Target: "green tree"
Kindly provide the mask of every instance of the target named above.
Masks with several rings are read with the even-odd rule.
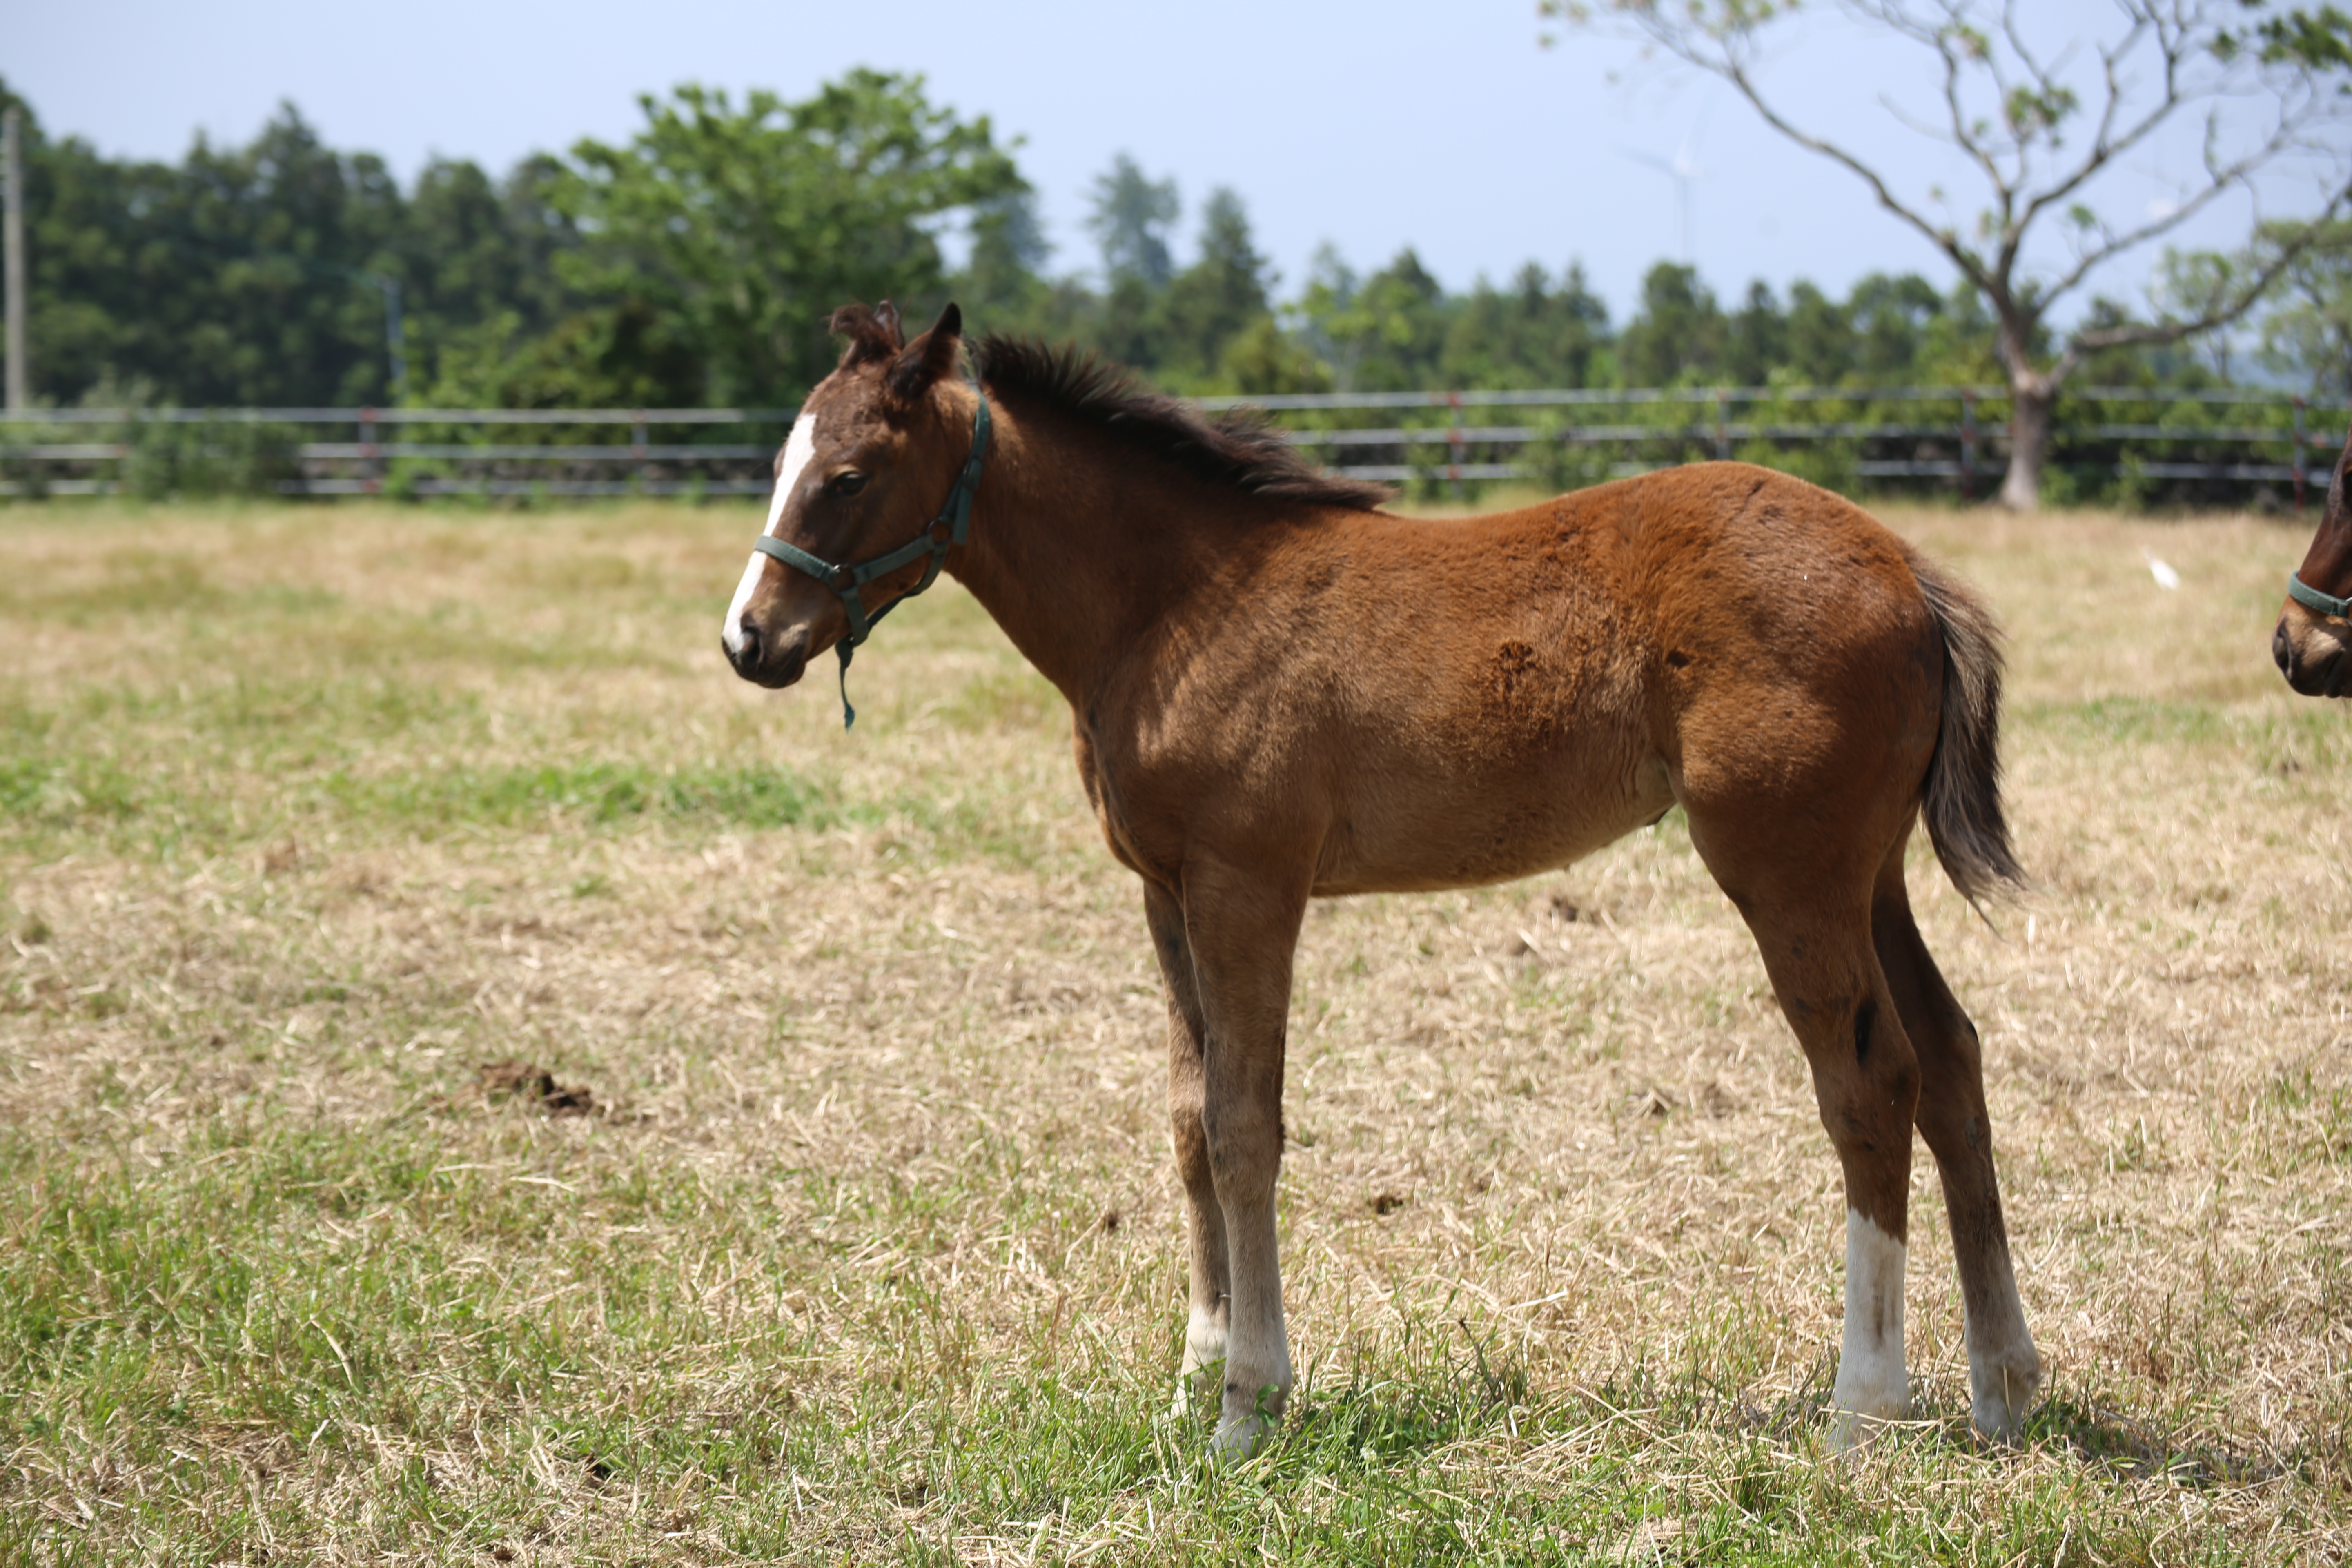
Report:
[[[2352,221],[2329,225],[2317,240],[2294,257],[2283,275],[2281,287],[2257,322],[2257,355],[2264,369],[2302,381],[2316,397],[2341,398],[2352,395]],[[2216,283],[2201,279],[2183,279],[2183,292],[2211,289]],[[2207,258],[2204,265],[2229,268],[2227,260]]]
[[[690,406],[700,403],[708,373],[703,345],[688,337],[685,319],[661,311],[641,297],[583,307],[542,331],[532,332],[518,311],[499,310],[487,320],[447,333],[436,363],[436,376],[420,401],[434,406],[525,408]],[[560,439],[609,439],[609,434],[575,429],[560,432]],[[538,432],[522,432],[516,438],[531,439]]]
[[[1964,279],[1956,280],[1945,295],[1943,308],[1927,323],[1919,350],[1917,376],[1924,384],[1976,385],[1999,383],[2005,378],[2000,354],[1997,325],[1980,292]],[[2049,332],[2045,325],[2030,341],[2030,351],[2038,355],[2048,353]]]
[[[522,160],[502,182],[494,182],[470,161],[436,160],[424,169],[409,199],[404,228],[398,243],[407,308],[415,324],[416,352],[429,353],[432,330],[466,328],[510,311],[531,331],[544,331],[583,302],[562,285],[555,258],[579,249],[583,239],[575,224],[549,202],[550,189],[562,170],[556,161],[541,153]]]
[[[1800,279],[1790,286],[1786,363],[1801,384],[1825,386],[1842,383],[1853,366],[1854,355],[1853,323],[1847,310],[1809,280]]]
[[[1761,279],[1752,281],[1740,309],[1731,316],[1727,328],[1727,379],[1738,385],[1761,386],[1788,358],[1789,322],[1769,286]]]
[[[1618,346],[1618,367],[1626,385],[1663,386],[1688,381],[1720,378],[1725,365],[1726,322],[1713,293],[1699,280],[1694,267],[1660,261],[1643,278],[1640,310],[1625,329]]]
[[[990,323],[986,330],[1005,331],[1034,314],[1047,287],[1041,275],[1052,251],[1037,213],[1034,192],[1023,186],[973,204],[971,223],[971,245],[965,269],[950,282],[949,291],[960,301],[969,321]]]
[[[1272,319],[1269,266],[1256,248],[1244,205],[1234,191],[1221,186],[1211,194],[1203,207],[1199,253],[1195,260],[1170,279],[1162,307],[1165,352],[1170,364],[1183,374],[1204,381],[1215,377],[1228,345],[1257,322]]]
[[[1929,323],[1943,309],[1944,300],[1933,285],[1915,273],[1897,276],[1872,273],[1858,281],[1849,295],[1846,314],[1853,324],[1855,353],[1854,373],[1864,385],[1901,385],[1918,379],[1917,370]]]
[[[399,286],[413,390],[432,380],[432,360],[453,333],[507,311],[535,332],[556,320],[562,291],[551,279],[551,256],[576,240],[542,201],[546,160],[529,161],[496,187],[470,163],[436,162],[404,198],[378,159],[332,152],[289,105],[246,147],[196,142],[182,164],[109,161],[76,139],[49,142],[28,114],[28,212],[37,374],[43,394],[73,401],[103,387],[110,398],[131,387],[174,404],[314,405],[386,401],[393,390],[384,285]]]
[[[1453,301],[1438,375],[1448,386],[1504,388],[1578,387],[1591,385],[1609,339],[1607,304],[1591,292],[1580,264],[1572,262],[1556,288],[1541,265],[1529,261],[1514,276],[1508,288],[1496,289],[1481,278],[1467,297]]]
[[[181,166],[108,161],[76,138],[51,143],[27,112],[27,222],[33,311],[28,326],[38,391],[70,401],[100,384],[142,384],[172,401],[216,405],[385,401],[391,390],[381,278],[398,279],[404,201],[379,159],[334,154],[290,106],[284,106],[249,146],[216,148],[200,139]]]
[[[386,342],[385,300],[375,279],[400,277],[399,244],[406,205],[383,161],[371,154],[339,155],[326,146],[291,104],[286,104],[248,146],[216,149],[199,137],[164,205],[145,214],[148,226],[210,286],[176,289],[144,316],[169,335],[149,350],[165,381],[188,401],[221,405],[273,403],[307,390],[333,403],[388,402],[395,392]]]
[[[984,116],[968,122],[925,99],[921,79],[858,69],[797,103],[755,89],[738,109],[724,91],[687,84],[666,101],[641,98],[647,124],[625,146],[581,141],[551,192],[552,205],[593,238],[560,259],[566,280],[582,293],[611,301],[641,302],[657,316],[674,317],[704,366],[702,395],[721,403],[793,403],[831,368],[836,351],[824,324],[831,310],[846,300],[891,296],[915,306],[939,296],[945,278],[936,226],[1025,187]]]
[[[1099,246],[1105,287],[1103,292],[1080,314],[1078,337],[1098,352],[1121,363],[1144,372],[1158,371],[1171,353],[1165,297],[1174,271],[1168,236],[1181,209],[1174,181],[1151,181],[1129,155],[1122,152],[1095,182],[1087,225]]]
[[[1255,395],[1329,392],[1334,387],[1330,369],[1302,340],[1282,330],[1276,318],[1269,316],[1258,319],[1226,344],[1220,358],[1216,381],[1224,391]]]
[[[1380,271],[1360,280],[1328,244],[1316,254],[1307,288],[1297,306],[1310,344],[1332,369],[1335,384],[1342,390],[1384,391],[1414,389],[1434,385],[1447,330],[1448,311],[1444,290],[1409,247]]]
[[[1128,153],[1117,153],[1110,169],[1096,179],[1087,226],[1100,247],[1106,279],[1113,284],[1124,277],[1138,280],[1150,290],[1166,286],[1174,269],[1167,236],[1181,212],[1178,190],[1173,180],[1151,182]]]

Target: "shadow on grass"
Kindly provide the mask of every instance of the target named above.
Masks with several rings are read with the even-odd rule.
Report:
[[[2026,1423],[2028,1440],[2062,1442],[2091,1465],[2128,1479],[2165,1479],[2176,1485],[2196,1489],[2249,1486],[2275,1480],[2302,1467],[2300,1457],[2260,1456],[2208,1444],[2190,1443],[2130,1414],[2089,1402],[2057,1395],[2043,1404]]]
[[[1466,1349],[1425,1341],[1397,1375],[1367,1377],[1360,1370],[1343,1387],[1298,1401],[1278,1430],[1281,1450],[1311,1468],[1359,1468],[1425,1455],[1469,1436],[1513,1425],[1514,1412],[1525,1408],[1530,1394],[1527,1368],[1516,1361],[1491,1354],[1465,1321],[1455,1321]]]
[[[1456,1442],[1502,1433],[1533,1437],[1568,1426],[1622,1422],[1651,1435],[1710,1430],[1797,1449],[1825,1426],[1835,1358],[1825,1352],[1794,1387],[1761,1403],[1752,1388],[1688,1371],[1676,1375],[1637,1364],[1552,1395],[1532,1393],[1525,1366],[1492,1357],[1465,1324],[1459,1324],[1466,1348],[1450,1355],[1431,1355],[1402,1375],[1360,1379],[1295,1406],[1281,1438],[1284,1450],[1305,1468],[1356,1468],[1424,1457]],[[2092,1400],[2059,1395],[2045,1402],[2026,1423],[2026,1441],[2070,1448],[2088,1468],[2121,1481],[2157,1479],[2196,1489],[2240,1488],[2273,1482],[2308,1469],[2312,1457],[2299,1451],[2284,1455],[2192,1439],[2152,1421]],[[1959,1452],[1997,1453],[1974,1434],[1964,1403],[1955,1410],[1923,1406],[1918,1413],[1934,1446]]]

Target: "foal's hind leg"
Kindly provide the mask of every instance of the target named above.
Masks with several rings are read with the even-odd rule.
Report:
[[[1168,993],[1169,1098],[1174,1153],[1185,1198],[1190,1254],[1190,1303],[1178,1392],[1179,1409],[1188,1408],[1197,1374],[1225,1358],[1231,1291],[1225,1222],[1212,1171],[1204,1116],[1207,1084],[1206,1028],[1181,908],[1173,894],[1148,882],[1145,890],[1147,918]]]
[[[1873,898],[1872,928],[1878,958],[1920,1067],[1917,1125],[1937,1162],[1963,1296],[1975,1426],[1987,1437],[2012,1442],[2039,1384],[2040,1364],[2019,1297],[2004,1226],[1993,1159],[1978,1033],[1947,985],[1916,928],[1904,879],[1904,844],[1899,840],[1882,868]]]
[[[1911,1133],[1920,1088],[1917,1061],[1871,948],[1867,912],[1856,904],[1828,909],[1753,904],[1746,912],[1783,1010],[1806,1052],[1821,1116],[1843,1167],[1847,1209],[1843,1324],[1839,1372],[1832,1392],[1838,1440],[1846,1445],[1866,1438],[1874,1422],[1906,1419],[1910,1409],[1905,1354],[1905,1282]]]
[[[1910,1403],[1905,1361],[1904,1296],[1911,1132],[1919,1096],[1919,1067],[1873,947],[1869,865],[1805,864],[1784,837],[1766,842],[1774,816],[1744,811],[1691,813],[1693,841],[1744,917],[1760,950],[1779,1003],[1807,1056],[1822,1119],[1843,1167],[1847,1207],[1845,1299],[1841,1363],[1832,1394],[1837,1441],[1847,1446],[1867,1437],[1874,1423],[1906,1418]]]

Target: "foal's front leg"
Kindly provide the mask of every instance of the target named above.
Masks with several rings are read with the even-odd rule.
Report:
[[[1293,1382],[1281,1289],[1275,1206],[1283,1139],[1281,1110],[1286,1022],[1293,959],[1308,880],[1303,874],[1291,885],[1218,862],[1195,859],[1186,864],[1181,894],[1183,926],[1200,1008],[1202,1076],[1200,1111],[1202,1147],[1225,1241],[1228,1288],[1222,1407],[1212,1453],[1237,1458],[1250,1454],[1281,1414]],[[1196,1263],[1207,1226],[1195,1224]],[[1193,1301],[1198,1311],[1202,1289],[1196,1273]]]
[[[1225,1359],[1230,1294],[1230,1271],[1225,1222],[1213,1176],[1204,1122],[1206,1086],[1205,1026],[1181,905],[1171,892],[1148,882],[1145,890],[1147,918],[1168,994],[1169,1098],[1173,1149],[1185,1198],[1189,1244],[1189,1310],[1177,1397],[1178,1412],[1189,1410],[1200,1373]]]

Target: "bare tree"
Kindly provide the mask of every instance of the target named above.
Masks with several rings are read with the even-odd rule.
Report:
[[[1759,73],[1762,45],[1801,5],[1791,0],[1543,0],[1544,14],[1581,26],[1617,24],[1670,55],[1727,81],[1774,131],[1859,176],[1883,207],[1933,243],[1982,295],[1993,312],[2012,400],[2010,464],[2000,499],[2016,510],[2035,509],[2057,392],[2087,353],[2117,347],[2170,342],[2223,326],[2242,315],[2352,198],[2352,168],[2340,133],[2352,106],[2341,85],[2352,59],[2352,22],[2332,5],[2290,9],[2262,0],[2116,0],[2111,36],[2048,52],[2030,39],[2016,0],[1832,0],[1837,10],[1929,55],[1940,78],[1939,100],[1927,119],[1881,99],[1903,127],[1958,150],[1985,200],[1972,225],[1956,224],[1943,192],[1903,193],[1865,153],[1810,130]],[[2079,327],[2052,349],[2042,342],[2050,310],[2109,259],[2167,236],[2234,190],[2260,200],[2257,175],[2299,164],[2318,172],[2321,209],[2307,219],[2263,226],[2274,241],[2261,262],[2200,300],[2197,310],[2147,321]],[[2087,204],[2095,184],[2171,121],[2202,118],[2200,166],[2180,174],[2175,195],[2137,224],[2115,224]],[[2058,233],[2063,259],[2029,264],[2025,246],[2037,226]]]

